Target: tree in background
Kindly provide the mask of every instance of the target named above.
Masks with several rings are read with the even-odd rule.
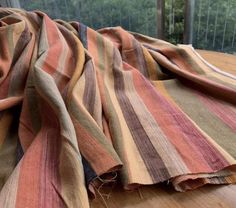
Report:
[[[38,1],[20,0],[21,6],[26,9],[29,10],[39,9],[45,12],[52,18],[56,18],[63,19],[68,21],[73,20],[79,21],[95,29],[98,29],[103,27],[120,26],[127,30],[137,32],[154,37],[156,37],[157,19],[156,0],[71,0],[44,0]],[[236,0],[196,0],[195,10],[194,35],[193,46],[199,48],[222,51],[228,52],[232,53],[236,51]],[[165,3],[166,12],[165,25],[165,32],[166,40],[175,44],[183,42],[184,18],[184,0],[166,0]]]
[[[130,1],[124,0],[61,0],[47,0],[37,1],[21,0],[21,6],[26,9],[29,10],[39,9],[47,13],[52,18],[58,18],[66,20],[76,20],[81,22],[95,29],[111,26],[121,26],[126,29],[131,31],[138,32],[151,36],[156,37],[156,0],[134,0]]]
[[[165,1],[165,10],[166,14],[165,21],[165,33],[166,39],[170,42],[175,44],[184,42],[183,41],[184,21],[184,0],[169,0]]]
[[[236,42],[235,38],[236,28],[236,0],[227,0],[223,1],[219,0],[197,0],[196,3],[195,15],[194,34],[194,40],[193,45],[198,48],[210,49],[213,50],[229,52],[236,52]]]

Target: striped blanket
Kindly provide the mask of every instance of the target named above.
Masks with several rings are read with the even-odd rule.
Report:
[[[96,31],[78,22],[65,22],[61,20],[52,20],[45,14],[39,11],[28,12],[21,10],[0,8],[0,191],[0,208],[16,208],[89,207],[88,192],[93,193],[99,184],[120,179],[125,189],[133,189],[141,185],[156,184],[162,182],[172,184],[177,191],[184,191],[196,188],[206,184],[227,184],[236,183],[236,76],[222,71],[206,63],[191,46],[183,45],[176,46],[164,41],[126,31],[120,27],[107,28]]]

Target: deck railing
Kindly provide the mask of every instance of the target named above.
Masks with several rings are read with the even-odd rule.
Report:
[[[236,0],[147,0],[71,0],[43,0],[39,1],[23,0],[0,0],[0,4],[3,6],[19,7],[20,1],[21,7],[29,10],[40,9],[48,14],[53,18],[58,18],[68,20],[78,20],[91,27],[97,29],[103,27],[119,25],[128,30],[163,39],[175,43],[192,43],[194,47],[198,48],[236,53]]]

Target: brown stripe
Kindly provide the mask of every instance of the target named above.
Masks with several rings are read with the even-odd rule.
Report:
[[[134,39],[133,40],[133,44],[135,51],[134,49],[136,60],[137,61],[139,68],[140,66],[140,70],[145,77],[149,77],[149,74],[148,73],[146,64],[145,59],[140,43],[138,43],[138,41]]]
[[[170,176],[164,163],[154,147],[151,142],[141,124],[128,98],[125,94],[123,75],[119,68],[120,62],[121,64],[121,59],[118,54],[118,50],[114,47],[113,69],[113,73],[115,78],[114,81],[114,86],[116,95],[126,121],[132,135],[135,143],[137,146],[141,156],[153,181],[158,182],[167,180]]]
[[[22,33],[17,43],[16,47],[16,51],[14,54],[13,60],[13,64],[11,66],[12,70],[9,87],[8,96],[15,96],[19,94],[23,93],[25,86],[27,76],[30,65],[33,47],[34,45],[32,41],[32,37],[29,30],[28,31],[28,27],[26,27],[24,31]]]
[[[85,77],[85,85],[83,97],[83,102],[86,108],[91,115],[92,115],[94,111],[94,107],[96,95],[96,86],[95,73],[94,68],[92,62],[92,61],[89,57],[89,59],[85,65],[84,69]]]

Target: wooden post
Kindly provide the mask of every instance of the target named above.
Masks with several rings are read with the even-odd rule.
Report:
[[[157,0],[157,38],[162,39],[164,39],[165,22],[165,0]]]
[[[183,42],[186,44],[192,44],[193,38],[193,32],[194,16],[195,0],[185,0],[185,7],[184,24],[184,33]]]

